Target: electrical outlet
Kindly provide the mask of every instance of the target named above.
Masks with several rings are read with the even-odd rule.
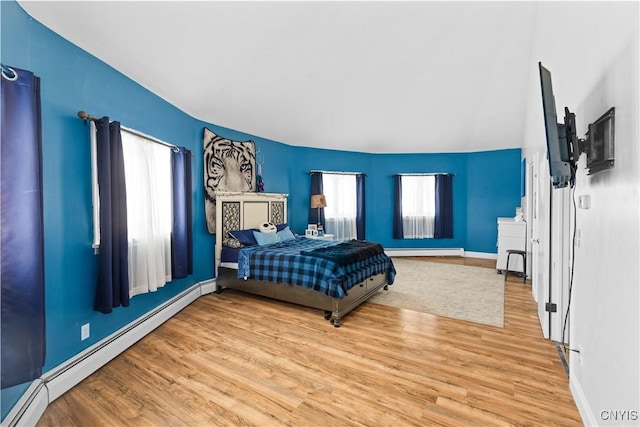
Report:
[[[583,347],[580,345],[577,346],[578,351],[579,363],[582,368],[583,365],[583,357],[584,359],[583,351]]]
[[[578,208],[583,209],[590,209],[591,205],[590,199],[590,195],[582,195],[578,197]]]
[[[89,338],[90,334],[90,324],[88,323],[81,326],[81,340],[85,340]]]

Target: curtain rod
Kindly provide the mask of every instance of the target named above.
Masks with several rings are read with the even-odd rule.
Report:
[[[83,120],[88,121],[98,122],[100,120],[93,117],[86,112],[82,110],[77,113],[77,114],[79,118]]]
[[[456,174],[448,173],[444,172],[441,172],[437,173],[401,173],[387,175],[390,177],[399,176],[432,176],[443,175],[456,176]]]
[[[7,80],[12,81],[13,81],[17,80],[18,76],[17,72],[12,68],[2,63],[0,63],[0,67],[2,76],[6,78]]]
[[[314,170],[310,170],[306,172],[309,174],[314,173],[321,173],[336,174],[355,175],[362,175],[367,176],[367,174],[360,172],[354,172],[338,171],[334,171]]]
[[[179,152],[181,150],[177,146],[166,142],[136,130],[122,126],[121,125],[121,129],[159,144],[166,146],[170,148],[175,152]],[[90,115],[82,110],[77,113],[78,117],[83,120],[88,121],[99,122],[100,119],[95,118]],[[193,152],[191,152],[191,156],[193,157]]]

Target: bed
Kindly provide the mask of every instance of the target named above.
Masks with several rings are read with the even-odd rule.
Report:
[[[392,261],[384,252],[382,246],[376,243],[360,241],[340,242],[309,238],[292,234],[287,225],[287,194],[274,193],[216,192],[216,246],[215,250],[216,282],[216,292],[233,289],[304,306],[324,311],[324,317],[336,327],[341,326],[342,318],[377,292],[393,283],[395,271]],[[249,242],[253,230],[257,230],[266,222],[275,224],[282,241],[258,245]]]

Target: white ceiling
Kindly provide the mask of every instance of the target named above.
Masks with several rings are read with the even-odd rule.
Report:
[[[318,2],[124,1],[108,2],[86,1],[21,1],[20,5],[35,19],[195,118],[214,124],[292,145],[367,152],[464,152],[519,147],[523,133],[530,80],[540,58],[531,57],[538,29],[536,19],[545,3],[527,2],[397,1],[351,2],[327,1]],[[561,19],[555,25],[567,25]]]

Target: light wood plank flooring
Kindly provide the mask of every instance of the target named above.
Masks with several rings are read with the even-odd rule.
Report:
[[[341,328],[333,328],[318,311],[230,291],[202,297],[47,407],[38,426],[239,426],[403,426],[582,425],[553,343],[542,338],[530,285],[517,276],[510,276],[505,284],[505,312],[504,329],[459,321],[367,302],[345,317]],[[424,262],[449,262],[494,268],[495,261],[460,258],[430,258]]]

